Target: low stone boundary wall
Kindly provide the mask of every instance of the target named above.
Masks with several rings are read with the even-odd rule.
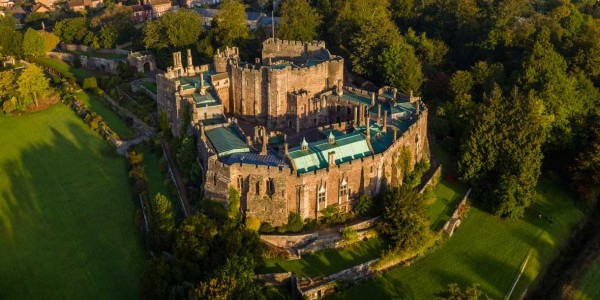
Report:
[[[424,192],[426,189],[428,187],[433,184],[434,184],[434,186],[437,181],[438,183],[442,173],[442,166],[443,165],[439,164],[436,169],[432,174],[431,176],[419,191],[419,193],[424,193]]]
[[[118,74],[118,65],[125,60],[117,60],[109,59],[94,57],[83,55],[78,55],[69,53],[57,52],[49,52],[48,55],[49,57],[56,58],[68,64],[72,65],[77,57],[79,58],[82,67],[87,69],[109,73],[114,74]]]
[[[289,235],[260,235],[261,240],[265,242],[269,243],[275,246],[286,249],[298,247],[318,239],[318,233],[309,233],[311,234]]]
[[[255,280],[260,281],[263,285],[268,286],[280,285],[282,284],[292,276],[292,272],[285,272],[281,273],[277,273],[259,274],[255,275]]]
[[[369,228],[373,227],[377,221],[380,217],[379,216],[374,218],[357,223],[352,225],[346,226],[343,228],[351,228],[356,231],[358,231]]]
[[[444,231],[450,236],[452,236],[456,228],[461,225],[461,221],[468,207],[467,200],[468,202],[468,197],[472,189],[469,189],[461,201],[457,206],[450,219],[444,225],[442,229]]]

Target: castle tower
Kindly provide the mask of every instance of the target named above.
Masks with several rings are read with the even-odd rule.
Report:
[[[192,59],[191,49],[187,49],[187,72],[188,76],[192,76],[194,73],[194,68],[193,64]]]

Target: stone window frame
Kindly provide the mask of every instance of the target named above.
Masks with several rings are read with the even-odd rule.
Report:
[[[340,182],[339,195],[339,197],[343,197],[348,195],[349,194],[348,183],[346,179],[347,178],[343,178],[342,182]]]
[[[273,178],[267,178],[266,181],[266,190],[267,194],[272,196],[273,195],[275,194],[275,183]]]
[[[326,190],[325,184],[322,184],[317,192],[317,204],[319,208],[320,209],[325,208],[327,207],[327,203]],[[324,207],[320,207],[323,203]]]

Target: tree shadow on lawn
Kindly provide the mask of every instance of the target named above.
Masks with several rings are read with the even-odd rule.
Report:
[[[461,273],[460,270],[437,269],[432,273],[438,283],[444,286],[444,292],[448,284],[456,283],[463,289],[471,286],[476,283],[481,285],[480,287],[486,294],[494,299],[499,299],[504,297],[510,289],[514,280],[519,272],[521,263],[525,257],[514,257],[518,262],[517,266],[512,266],[488,254],[472,253],[464,253],[458,258],[462,261],[463,269],[467,273]]]
[[[0,173],[8,181],[7,188],[0,193],[0,255],[4,256],[4,264],[0,271],[0,298],[36,298],[43,294],[49,298],[88,297],[103,290],[108,295],[134,296],[131,276],[122,276],[128,267],[138,270],[136,252],[140,252],[128,242],[126,246],[118,241],[129,234],[131,228],[112,233],[116,224],[124,223],[120,213],[110,213],[119,210],[113,200],[122,196],[117,193],[109,199],[100,199],[92,197],[103,197],[112,192],[99,196],[93,194],[104,188],[105,183],[115,182],[114,168],[96,164],[90,164],[88,159],[95,160],[107,159],[109,145],[97,137],[90,137],[93,133],[67,119],[59,130],[51,124],[46,125],[38,124],[33,130],[48,131],[49,141],[31,142],[21,152],[18,159],[1,160]],[[81,277],[80,286],[85,288],[73,288],[72,283]],[[110,232],[90,231],[106,226]],[[131,216],[132,229],[134,220],[133,210]],[[119,260],[124,266],[114,266]],[[130,200],[129,195],[125,195],[126,202]],[[72,113],[67,110],[59,113]],[[103,211],[109,214],[102,215]]]

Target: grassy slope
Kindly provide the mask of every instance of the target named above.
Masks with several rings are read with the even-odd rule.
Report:
[[[138,233],[134,224],[134,206],[131,198],[124,159],[115,156],[114,149],[93,132],[65,106],[60,104],[43,111],[19,117],[0,117],[0,185],[0,284],[0,299],[134,299],[139,297],[139,282],[144,262],[144,255],[138,241]]]
[[[290,271],[301,277],[309,277],[329,275],[361,263],[378,257],[381,251],[384,247],[384,243],[379,239],[372,239],[368,241],[359,243],[353,246],[343,249],[330,249],[311,254],[305,255],[299,260],[291,260],[265,259],[264,265],[256,271],[259,273],[268,273]]]
[[[334,297],[349,299],[410,298],[419,299],[431,299],[437,293],[446,289],[447,284],[455,282],[462,286],[480,283],[483,290],[493,298],[503,298],[509,291],[523,261],[531,250],[532,255],[528,265],[516,288],[512,298],[518,297],[538,276],[557,253],[558,246],[567,240],[570,229],[582,218],[583,213],[573,206],[572,200],[559,183],[545,179],[540,181],[536,202],[523,219],[514,221],[502,220],[476,208],[472,208],[467,218],[452,238],[448,240],[436,251],[406,267],[396,268],[380,277],[356,286]],[[538,210],[553,219],[552,223],[538,218]]]
[[[596,259],[590,268],[587,272],[580,285],[578,293],[575,298],[579,300],[596,299],[600,299],[600,258],[596,258]]]
[[[102,116],[108,126],[123,138],[129,138],[133,136],[133,131],[117,114],[95,97],[97,96],[84,92],[80,92],[76,94],[76,97],[86,105],[91,111],[96,113]]]
[[[95,77],[95,74],[89,71],[84,70],[75,68],[57,59],[46,57],[40,57],[33,60],[33,61],[44,66],[55,69],[60,72],[64,74],[64,73],[68,72],[72,73],[79,82],[86,78],[91,77]]]

